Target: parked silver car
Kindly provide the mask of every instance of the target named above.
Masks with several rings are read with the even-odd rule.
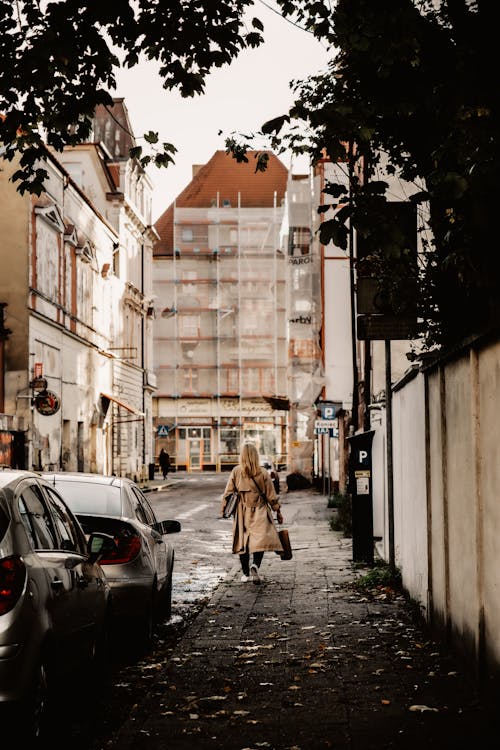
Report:
[[[113,535],[116,543],[115,551],[100,560],[112,589],[114,614],[119,619],[127,618],[135,625],[138,636],[146,644],[151,640],[154,617],[169,618],[171,614],[172,580],[174,561],[174,550],[165,535],[180,531],[179,521],[159,521],[144,494],[132,480],[121,477],[93,474],[60,472],[42,474],[63,496],[87,534],[98,531]]]
[[[100,554],[114,548],[113,539],[104,533],[92,534],[87,542],[81,527],[56,490],[34,472],[0,469],[0,711],[15,709],[21,713],[20,721],[16,721],[16,737],[39,737],[46,718],[48,699],[53,689],[69,676],[78,683],[83,667],[94,665],[97,657],[104,657],[109,623],[111,596],[110,589],[103,571],[97,562]]]

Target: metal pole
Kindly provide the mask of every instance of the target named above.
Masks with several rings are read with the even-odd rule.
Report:
[[[359,408],[359,382],[357,348],[356,315],[355,269],[354,263],[355,259],[354,244],[354,230],[351,219],[348,226],[349,249],[350,289],[351,335],[352,374],[353,382],[351,424],[356,432],[359,425],[358,406]],[[349,187],[349,197],[352,198],[353,172],[354,155],[352,142],[349,142],[348,153]]]
[[[5,405],[5,342],[8,338],[11,331],[4,326],[4,310],[8,303],[1,302],[0,305],[0,413],[4,413]]]
[[[391,344],[390,340],[385,340],[385,359],[386,381],[385,387],[386,393],[386,436],[387,458],[387,492],[388,514],[389,565],[391,572],[395,572],[394,518],[393,474],[393,452],[392,429],[392,392],[391,369]]]

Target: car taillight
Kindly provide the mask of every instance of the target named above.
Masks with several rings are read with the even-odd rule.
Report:
[[[26,571],[25,566],[21,558],[17,556],[12,556],[0,560],[0,616],[12,610],[19,599],[24,588],[26,576]]]
[[[141,539],[139,535],[126,533],[114,536],[116,548],[111,552],[106,553],[106,556],[99,560],[100,565],[113,564],[120,564],[130,562],[138,555],[141,548]]]

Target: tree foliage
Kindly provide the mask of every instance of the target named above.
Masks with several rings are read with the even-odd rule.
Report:
[[[325,206],[320,238],[347,247],[349,222],[358,231],[382,269],[385,258],[393,259],[405,249],[398,246],[390,225],[385,233],[380,220],[387,188],[379,178],[382,156],[385,171],[416,185],[410,200],[428,210],[433,245],[425,255],[420,280],[420,312],[427,324],[428,344],[455,342],[466,334],[500,320],[500,263],[494,219],[499,196],[499,89],[490,83],[496,60],[496,4],[484,0],[274,0],[284,17],[312,33],[333,52],[326,72],[292,84],[296,99],[290,110],[263,125],[262,132],[272,148],[310,154],[312,162],[327,154],[333,162],[343,161],[350,176],[348,192],[343,184],[327,186],[337,211]],[[38,162],[45,142],[57,150],[86,139],[97,104],[111,105],[117,66],[134,66],[142,56],[159,62],[165,88],[178,88],[183,97],[203,93],[205,79],[212,69],[230,62],[243,48],[260,44],[264,25],[256,17],[245,28],[242,18],[253,0],[181,0],[171,3],[154,0],[47,0],[0,0],[0,52],[3,62],[0,72],[0,136],[7,159],[19,152],[18,189],[40,193],[45,175]],[[171,144],[159,144],[156,132],[144,136],[154,156],[137,146],[133,155],[144,163],[169,164],[175,149]],[[246,160],[247,144],[230,137],[227,146],[239,160]],[[256,158],[256,170],[266,169],[266,156]]]
[[[271,147],[310,153],[313,162],[325,153],[334,161],[343,160],[351,174],[350,192],[342,185],[330,186],[334,207],[343,206],[336,214],[325,206],[321,241],[332,239],[340,246],[347,247],[349,219],[382,264],[396,252],[390,231],[384,238],[380,232],[381,207],[388,197],[383,186],[372,183],[383,159],[387,175],[397,175],[416,187],[409,199],[428,212],[428,224],[432,232],[432,247],[424,254],[420,277],[420,313],[426,323],[428,345],[453,343],[500,320],[500,253],[497,248],[495,210],[499,197],[499,92],[490,79],[496,60],[494,4],[486,0],[339,0],[335,5],[317,0],[276,0],[283,13],[316,35],[334,51],[327,72],[294,84],[296,100],[289,112],[266,123],[261,132],[271,135]],[[361,160],[370,181],[357,179]],[[347,144],[356,144],[349,153]]]
[[[207,0],[168,2],[153,0],[114,0],[110,2],[95,0],[0,0],[0,116],[0,140],[7,158],[20,154],[20,166],[15,175],[19,190],[38,193],[42,191],[45,172],[38,164],[46,143],[57,150],[83,141],[88,137],[95,108],[100,104],[111,106],[116,71],[120,66],[131,67],[142,58],[158,61],[165,89],[177,88],[183,97],[203,93],[206,78],[211,70],[228,63],[245,47],[259,45],[262,40],[262,23],[255,17],[247,29],[243,23],[243,14],[253,0]],[[173,144],[157,145],[158,135],[152,131],[143,138],[153,149],[153,157],[137,145],[134,155],[145,165],[153,160],[159,167],[172,161]]]

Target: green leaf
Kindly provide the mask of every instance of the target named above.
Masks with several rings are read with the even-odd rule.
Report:
[[[151,144],[155,144],[159,142],[159,137],[157,132],[149,131],[149,132],[144,134],[144,138],[147,142]]]
[[[261,130],[262,134],[279,133],[285,123],[289,123],[291,118],[287,115],[283,115],[268,121],[262,125]]]
[[[268,165],[269,159],[269,154],[265,152],[255,155],[256,161],[255,172],[262,172],[266,171]]]

